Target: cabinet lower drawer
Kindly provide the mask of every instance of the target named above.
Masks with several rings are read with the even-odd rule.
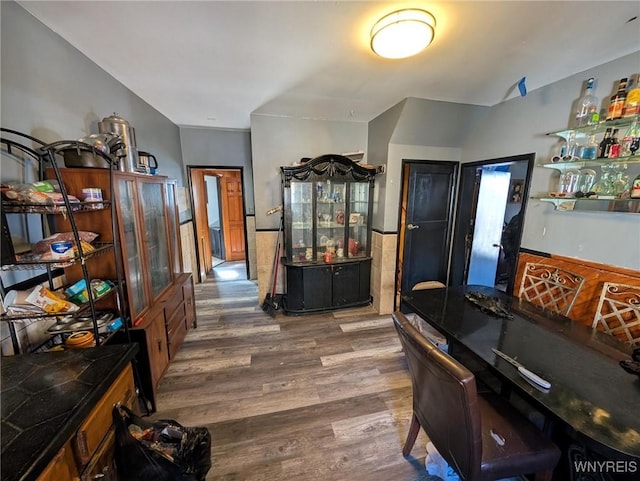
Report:
[[[118,481],[117,471],[116,467],[114,454],[115,448],[115,428],[112,427],[87,466],[81,476],[81,481]]]
[[[169,348],[169,355],[170,359],[174,359],[179,349],[180,348],[187,333],[188,328],[185,319],[185,314],[184,305],[180,305],[173,314],[171,318],[167,320],[167,332]]]
[[[79,466],[82,468],[87,464],[94,454],[105,437],[112,425],[112,409],[113,405],[119,402],[133,408],[136,395],[131,365],[129,364],[122,372],[106,393],[90,413],[76,433],[72,441],[74,445]]]
[[[69,441],[59,452],[54,459],[41,474],[37,479],[37,481],[69,481],[78,479],[73,450]]]

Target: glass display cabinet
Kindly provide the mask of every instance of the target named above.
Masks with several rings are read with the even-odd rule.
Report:
[[[166,212],[165,190],[166,178],[159,176],[146,176],[118,173],[116,187],[117,206],[120,222],[121,237],[123,241],[122,246],[131,320],[135,323],[141,314],[155,303],[162,292],[173,283],[173,270],[169,247],[169,230]]]
[[[378,171],[373,167],[361,165],[345,156],[328,154],[315,158],[296,166],[281,167],[283,191],[284,221],[284,257],[287,291],[284,301],[285,313],[294,314],[362,305],[371,302],[369,290],[371,263],[371,220],[374,180]]]

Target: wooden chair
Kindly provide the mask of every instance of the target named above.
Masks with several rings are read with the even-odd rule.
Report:
[[[486,481],[532,473],[536,473],[535,481],[551,479],[552,471],[559,460],[560,452],[556,446],[544,437],[540,431],[502,398],[494,394],[479,394],[476,389],[475,377],[470,371],[421,335],[401,312],[397,311],[393,315],[394,324],[403,346],[412,380],[413,394],[413,416],[403,451],[404,456],[409,456],[421,426],[439,452],[464,481]]]
[[[610,282],[605,282],[602,289],[598,305],[592,327],[601,329],[608,334],[615,336],[627,342],[633,346],[640,346],[640,286],[636,286]]]
[[[584,283],[583,277],[570,271],[554,266],[531,262],[527,262],[525,267],[520,286],[518,297],[553,312],[568,316],[578,294]]]

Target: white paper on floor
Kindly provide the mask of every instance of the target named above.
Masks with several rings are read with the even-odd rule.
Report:
[[[427,456],[425,460],[425,468],[428,474],[432,476],[436,476],[440,478],[444,481],[459,481],[459,477],[452,467],[448,465],[446,461],[431,442],[428,442],[426,448],[427,452]],[[519,478],[506,478],[498,481],[519,481]]]

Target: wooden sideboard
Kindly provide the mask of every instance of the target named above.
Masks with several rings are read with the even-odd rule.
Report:
[[[138,365],[144,394],[151,403],[155,411],[157,389],[171,361],[176,355],[184,340],[189,329],[196,326],[196,318],[193,279],[191,273],[184,273],[177,276],[175,283],[161,295],[158,302],[143,316],[142,321],[139,325],[130,330],[131,340],[140,344],[140,352],[138,356]]]

